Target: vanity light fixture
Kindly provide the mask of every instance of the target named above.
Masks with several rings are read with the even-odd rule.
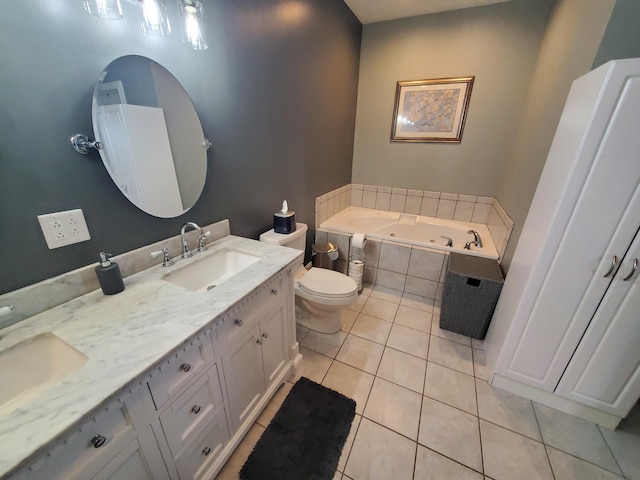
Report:
[[[112,20],[122,19],[123,16],[121,6],[119,0],[84,0],[84,7],[86,11],[101,18]]]
[[[198,0],[178,0],[178,4],[180,9],[182,37],[184,43],[189,45],[195,50],[204,50],[208,48],[206,42],[204,24],[204,9],[202,3]]]
[[[137,0],[140,22],[140,26],[143,32],[151,35],[160,36],[167,36],[171,34],[171,29],[166,7],[166,0]]]

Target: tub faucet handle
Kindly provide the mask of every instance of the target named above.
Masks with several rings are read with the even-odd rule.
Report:
[[[471,243],[475,244],[478,248],[482,248],[483,244],[479,234],[476,230],[471,229],[467,231],[468,234],[472,234],[474,236],[474,240]]]
[[[452,238],[448,236],[444,235],[439,236],[447,241],[445,246],[450,247],[454,246],[453,245]]]

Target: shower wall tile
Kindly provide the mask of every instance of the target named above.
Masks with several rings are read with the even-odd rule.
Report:
[[[363,190],[361,189],[355,190],[357,189],[353,189],[351,192],[351,205],[355,206],[362,207],[363,195]]]
[[[407,276],[403,274],[386,270],[378,267],[377,274],[377,278],[375,284],[384,287],[389,288],[400,291],[404,291],[405,283]]]
[[[471,221],[475,223],[479,223],[486,224],[488,220],[492,205],[483,203],[474,203],[474,209]]]
[[[453,220],[466,221],[468,222],[472,220],[473,213],[475,205],[475,203],[464,201],[457,201],[456,204]]]
[[[390,187],[378,186],[377,188],[377,192],[380,193],[386,193],[391,194],[392,192],[392,188]]]
[[[493,204],[493,202],[494,198],[492,197],[478,196],[476,201],[477,203],[488,204]]]
[[[420,196],[408,195],[406,198],[405,208],[404,209],[404,213],[407,213],[416,215],[420,215],[421,205],[424,197]]]
[[[378,192],[376,195],[375,209],[389,211],[390,207],[391,197],[391,192]]]
[[[453,219],[457,202],[455,200],[443,199],[441,198],[439,202],[436,217],[439,218],[449,219]]]
[[[428,191],[424,191],[423,193],[423,197],[431,198],[435,198],[439,199],[441,195],[441,193],[439,192]]]
[[[402,213],[406,213],[405,210],[407,198],[406,194],[392,193],[390,207],[390,211]]]
[[[362,207],[367,208],[375,208],[376,204],[376,192],[374,191],[366,190],[366,188],[363,192],[362,205]]]
[[[406,275],[408,269],[411,252],[411,247],[403,244],[393,242],[383,241],[380,250],[380,255],[378,263],[378,268],[399,273]]]
[[[458,200],[458,194],[446,193],[440,193],[440,199],[443,200],[451,200],[455,201]]]
[[[458,197],[458,201],[463,202],[469,202],[476,203],[478,197],[473,195],[468,195],[460,194]]]
[[[436,217],[437,211],[438,209],[439,199],[435,198],[427,197],[422,198],[422,203],[420,211],[420,215],[434,217]]]

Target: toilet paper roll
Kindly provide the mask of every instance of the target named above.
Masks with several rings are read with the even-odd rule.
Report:
[[[361,233],[354,233],[352,240],[352,247],[355,248],[363,249],[365,245],[366,241],[366,239],[365,234]]]
[[[363,262],[358,260],[354,260],[354,261],[349,262],[349,276],[354,275],[362,275],[364,266]]]

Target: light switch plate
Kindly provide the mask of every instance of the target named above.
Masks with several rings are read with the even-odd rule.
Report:
[[[81,209],[75,209],[66,211],[40,215],[37,217],[39,222],[49,249],[53,249],[68,245],[85,241],[91,239],[83,213]]]

